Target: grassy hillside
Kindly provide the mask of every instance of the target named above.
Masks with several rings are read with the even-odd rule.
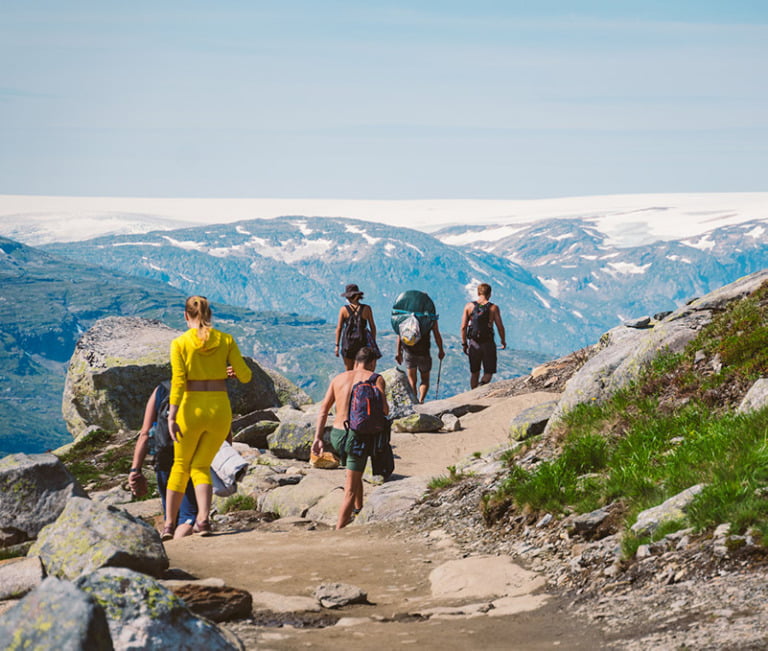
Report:
[[[704,328],[680,355],[662,354],[636,383],[602,404],[582,404],[567,415],[555,436],[558,446],[555,457],[527,470],[520,462],[536,440],[508,454],[509,475],[495,494],[487,495],[483,506],[486,520],[493,521],[513,511],[545,511],[553,513],[584,513],[609,504],[620,504],[625,527],[632,525],[638,513],[696,484],[705,484],[685,519],[657,533],[657,538],[678,529],[691,526],[700,530],[731,522],[733,533],[741,534],[750,528],[768,543],[768,408],[745,416],[734,412],[755,379],[768,376],[768,283],[750,297],[733,304]],[[625,551],[630,554],[643,540],[625,535]]]

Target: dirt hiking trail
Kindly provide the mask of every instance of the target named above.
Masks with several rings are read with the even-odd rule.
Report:
[[[502,556],[465,557],[442,530],[425,531],[393,523],[354,524],[339,531],[296,518],[284,518],[248,531],[221,531],[208,538],[194,536],[165,543],[171,566],[201,579],[216,578],[233,587],[253,593],[255,618],[223,625],[235,632],[249,649],[380,649],[384,648],[457,649],[594,649],[604,645],[595,631],[564,613],[565,602],[543,590],[544,579]],[[479,398],[488,408],[461,417],[462,430],[449,433],[415,434],[393,433],[397,477],[433,477],[447,474],[446,468],[477,452],[490,450],[507,441],[510,418],[527,408],[555,398],[557,394],[541,392],[505,398]],[[367,602],[332,610],[312,606],[314,589],[325,583],[353,584],[367,593]]]

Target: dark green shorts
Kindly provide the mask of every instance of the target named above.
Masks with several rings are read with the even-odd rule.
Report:
[[[330,434],[331,443],[342,463],[347,469],[358,472],[364,473],[369,454],[367,449],[363,456],[358,456],[352,453],[351,450],[354,440],[354,435],[352,431],[347,432],[345,429],[333,428]]]

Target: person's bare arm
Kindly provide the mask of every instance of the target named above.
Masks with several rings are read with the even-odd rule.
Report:
[[[443,344],[443,340],[441,334],[439,330],[438,322],[434,321],[432,329],[434,336],[435,342],[438,347],[438,358],[442,360],[445,356]]]
[[[340,353],[339,346],[340,348],[340,342],[341,334],[345,318],[347,314],[346,308],[342,306],[339,312],[335,334],[335,356],[339,357]]]
[[[371,333],[374,339],[376,338],[376,331],[377,333],[376,327],[373,316],[372,309],[370,306],[366,305],[367,315],[368,316],[364,315],[364,317],[368,323]]]
[[[398,364],[402,364],[403,359],[402,352],[402,344],[400,336],[398,334],[396,345],[396,352],[395,359]]]
[[[496,326],[500,338],[502,350],[506,348],[506,342],[505,329],[503,325],[500,310],[497,305],[493,304],[492,309],[493,321]]]
[[[321,403],[316,426],[316,430],[311,450],[313,454],[318,456],[322,454],[324,444],[323,437],[329,412],[335,401],[335,381],[332,381]]]
[[[383,411],[385,415],[389,415],[389,407],[388,402],[386,396],[386,383],[383,377],[380,374],[376,382],[376,386],[381,392],[383,399]]]
[[[156,394],[157,388],[152,393],[146,404],[142,426],[137,438],[132,459],[131,468],[128,479],[129,486],[134,494],[139,497],[146,492],[146,481],[141,472],[142,466],[148,451],[149,443],[149,432],[155,417],[156,409],[155,405],[156,401]]]
[[[473,305],[472,303],[468,303],[463,310],[462,317],[460,333],[460,338],[462,343],[462,347],[465,353],[467,352],[467,328]]]

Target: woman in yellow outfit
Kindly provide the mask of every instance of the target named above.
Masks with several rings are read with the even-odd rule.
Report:
[[[170,353],[172,373],[168,420],[169,431],[174,441],[174,461],[169,478],[166,499],[166,516],[162,539],[167,540],[173,537],[177,515],[188,480],[192,480],[198,505],[198,518],[194,526],[194,532],[209,536],[211,532],[209,517],[212,498],[210,466],[221,445],[230,432],[232,415],[226,384],[227,375],[234,375],[243,383],[250,382],[252,373],[245,362],[233,337],[212,327],[210,305],[205,297],[193,296],[186,300],[185,317],[189,329],[171,342]]]

